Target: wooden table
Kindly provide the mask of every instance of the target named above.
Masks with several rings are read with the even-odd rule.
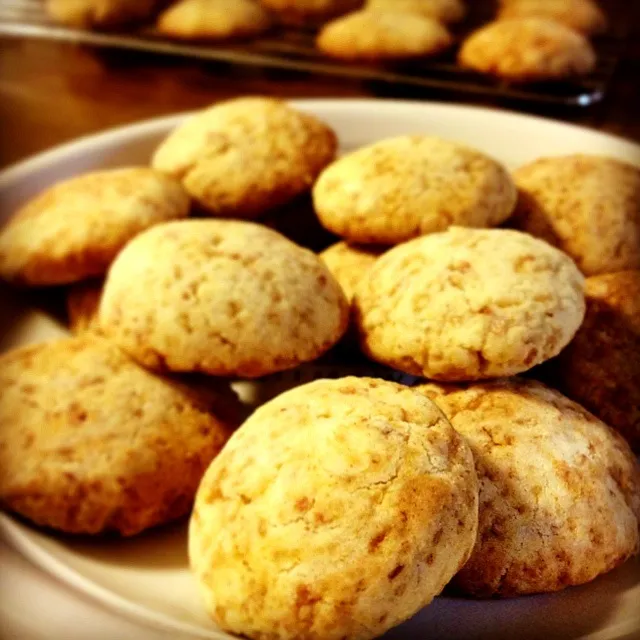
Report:
[[[130,52],[90,48],[49,41],[0,37],[0,165],[4,166],[52,146],[82,135],[147,118],[200,107],[229,97],[251,94],[263,94],[287,97],[391,97],[398,95],[397,90],[348,80],[269,70]],[[612,90],[604,102],[592,109],[564,111],[542,110],[539,114],[560,118],[640,141],[640,49],[635,38],[617,71]],[[399,98],[429,98],[434,96],[404,91]]]

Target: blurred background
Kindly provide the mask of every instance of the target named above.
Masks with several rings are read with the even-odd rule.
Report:
[[[51,146],[85,134],[155,116],[193,109],[230,97],[252,94],[292,97],[374,97],[446,101],[510,109],[559,118],[640,141],[640,0],[602,0],[599,8],[593,0],[502,0],[500,4],[486,0],[467,0],[463,15],[433,15],[450,33],[451,43],[428,53],[394,49],[405,26],[391,26],[391,33],[370,32],[343,35],[342,44],[364,41],[359,53],[346,55],[318,47],[317,34],[345,14],[361,8],[359,0],[263,0],[259,10],[268,16],[268,24],[245,6],[260,0],[179,0],[170,3],[151,0],[0,0],[0,164],[5,166]],[[488,24],[521,15],[538,15],[564,23],[590,42],[597,57],[593,68],[567,77],[517,82],[461,65],[457,52],[469,35]],[[369,10],[427,15],[420,5],[450,5],[442,0],[369,0]],[[602,14],[594,19],[588,12],[595,6]],[[374,54],[362,53],[362,47],[373,48]],[[406,40],[410,42],[414,31],[406,31]]]

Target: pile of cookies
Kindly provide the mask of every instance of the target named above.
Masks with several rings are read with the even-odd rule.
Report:
[[[48,13],[56,21],[82,28],[110,28],[133,22],[155,21],[155,30],[159,35],[180,40],[211,41],[258,37],[278,24],[298,28],[318,28],[317,47],[323,55],[349,62],[378,62],[431,57],[452,48],[457,41],[463,40],[458,56],[460,65],[481,73],[493,75],[511,82],[530,82],[561,79],[588,74],[595,67],[596,55],[588,38],[606,31],[607,19],[595,0],[500,0],[493,21],[469,34],[469,26],[463,23],[462,31],[456,27],[469,13],[463,0],[176,0],[168,4],[157,0],[132,3],[128,0],[47,0]]]
[[[113,169],[75,177],[50,188],[23,206],[0,231],[0,277],[17,287],[63,287],[74,337],[14,349],[0,357],[0,501],[4,508],[42,526],[67,533],[132,535],[189,514],[189,558],[209,614],[222,629],[252,638],[374,638],[416,613],[446,588],[478,598],[550,592],[590,581],[634,556],[640,545],[640,466],[631,449],[640,447],[640,169],[608,158],[589,156],[545,158],[511,172],[481,151],[424,134],[385,139],[336,159],[338,137],[316,117],[269,98],[244,98],[213,106],[185,120],[158,146],[148,167]],[[377,362],[368,377],[322,379],[289,389],[251,412],[234,394],[232,382],[289,371],[330,354],[334,362],[357,357]],[[317,256],[262,223],[310,191],[318,219],[341,240]],[[389,381],[399,371],[407,385]]]

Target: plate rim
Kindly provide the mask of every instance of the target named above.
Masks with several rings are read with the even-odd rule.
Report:
[[[194,638],[225,639],[231,637],[218,629],[206,630],[131,601],[108,588],[102,586],[58,558],[21,531],[22,524],[10,515],[0,512],[0,535],[15,549],[38,567],[70,587],[79,595],[85,595],[101,606],[126,618],[159,630],[185,634]],[[446,102],[366,98],[282,99],[295,107],[311,111],[320,111],[328,116],[350,110],[368,111],[375,109],[379,115],[386,111],[390,112],[424,109],[425,117],[454,112],[459,115],[472,114],[493,119],[500,118],[501,124],[522,126],[526,124],[548,128],[550,134],[570,131],[574,134],[584,134],[595,140],[614,142],[621,147],[626,147],[631,154],[638,154],[640,167],[640,142],[561,120],[504,109]],[[0,192],[28,176],[70,156],[81,154],[95,145],[116,147],[124,142],[148,136],[164,129],[168,130],[200,109],[144,119],[86,134],[27,157],[0,170]],[[612,627],[595,631],[598,638],[632,638],[640,627],[631,627],[632,622],[623,619]],[[593,633],[581,638],[595,638]]]

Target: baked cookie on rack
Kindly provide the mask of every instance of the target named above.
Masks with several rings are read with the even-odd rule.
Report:
[[[105,28],[114,27],[132,22],[139,22],[151,18],[160,3],[158,0],[46,0],[45,7],[48,15],[56,22],[69,26],[79,28]]]
[[[601,33],[607,29],[607,20],[600,6],[593,0],[503,0],[498,16],[499,19],[534,17],[550,19],[560,23],[574,30],[588,35]]]
[[[268,12],[255,0],[178,0],[160,15],[156,23],[156,28],[161,34],[178,39],[197,39],[222,40],[259,35],[271,27],[271,19]]]
[[[452,37],[444,26],[436,20],[416,14],[386,11],[377,11],[366,9],[338,18],[324,26],[317,39],[317,46],[324,54],[339,59],[368,61],[422,57],[438,54],[453,44]]]
[[[393,12],[412,13],[436,20],[444,24],[457,22],[465,16],[466,10],[465,4],[460,0],[367,0],[366,5],[367,9]]]
[[[263,6],[272,12],[278,21],[297,26],[311,26],[319,24],[340,15],[359,8],[365,0],[260,0]]]
[[[562,24],[549,19],[535,17],[506,19],[492,22],[473,33],[464,41],[459,53],[459,61],[462,66],[513,82],[533,82],[549,80],[557,80],[589,74],[594,68],[596,63],[596,55],[592,46],[584,36]]]

